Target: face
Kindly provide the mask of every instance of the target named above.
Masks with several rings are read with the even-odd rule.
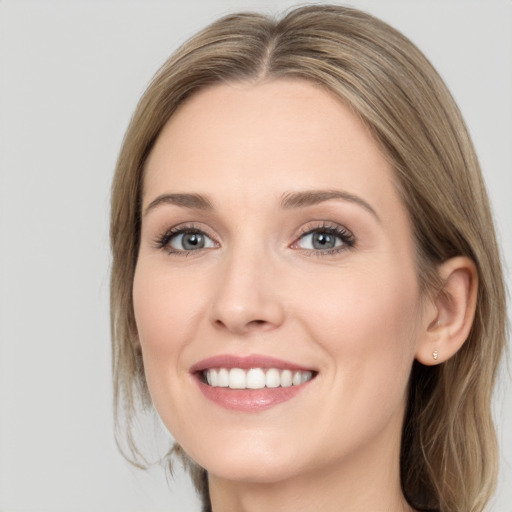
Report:
[[[181,106],[162,131],[147,163],[144,185],[140,250],[133,285],[134,309],[148,385],[157,410],[169,431],[194,460],[219,478],[259,482],[275,481],[384,457],[398,449],[408,379],[421,329],[421,299],[414,258],[414,244],[407,214],[395,188],[393,171],[365,126],[342,103],[326,91],[302,81],[282,80],[256,84],[223,84],[203,90]]]

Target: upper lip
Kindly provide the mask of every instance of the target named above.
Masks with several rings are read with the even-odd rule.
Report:
[[[221,354],[200,361],[194,364],[190,369],[191,374],[213,368],[239,368],[244,369],[259,368],[266,369],[270,368],[287,369],[297,371],[314,371],[313,369],[305,366],[269,356],[254,354],[246,356],[241,356],[230,354]]]

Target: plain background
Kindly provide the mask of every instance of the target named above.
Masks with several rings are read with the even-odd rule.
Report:
[[[178,44],[223,13],[247,9],[277,14],[295,2],[246,0],[128,1],[50,1],[0,0],[0,503],[1,512],[72,512],[199,511],[192,489],[182,474],[170,488],[159,466],[147,473],[131,468],[117,453],[112,432],[108,298],[109,262],[108,235],[108,202],[110,181],[124,131],[136,103],[151,76]],[[512,1],[504,0],[418,1],[354,0],[348,4],[366,9],[400,29],[428,55],[449,85],[464,114],[477,147],[492,201],[507,267],[512,268]],[[512,512],[512,393],[509,373],[503,370],[495,402],[502,457],[501,480],[493,511]]]

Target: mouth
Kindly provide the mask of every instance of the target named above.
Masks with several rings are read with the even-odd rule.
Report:
[[[229,355],[221,355],[201,361],[195,365],[190,370],[205,397],[224,408],[242,411],[256,411],[268,408],[288,400],[296,396],[316,378],[318,371],[289,362],[265,356],[254,355],[242,357]]]
[[[313,371],[307,370],[303,371],[299,370],[294,371],[289,369],[270,368],[266,369],[262,368],[251,368],[247,370],[242,368],[212,368],[204,370],[199,374],[202,382],[212,387],[217,387],[241,390],[248,389],[254,389],[254,390],[266,388],[272,389],[281,387],[284,388],[294,386],[298,386],[312,379],[315,375]]]

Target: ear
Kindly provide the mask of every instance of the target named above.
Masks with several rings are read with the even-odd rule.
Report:
[[[417,360],[424,365],[434,365],[446,361],[457,352],[468,338],[474,319],[478,286],[478,276],[474,262],[469,258],[460,256],[452,258],[439,266],[438,271],[442,283],[442,287],[429,302],[425,310],[424,324],[415,355]]]

